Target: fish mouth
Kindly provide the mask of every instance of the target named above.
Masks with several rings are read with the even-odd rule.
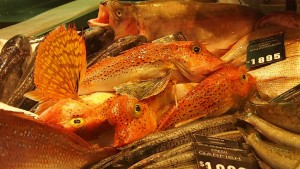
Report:
[[[109,24],[109,13],[105,6],[106,4],[105,0],[104,2],[100,3],[98,14],[98,17],[93,19],[88,20],[88,23],[89,27],[106,26],[110,25]]]

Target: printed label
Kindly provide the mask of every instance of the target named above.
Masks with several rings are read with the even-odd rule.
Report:
[[[284,33],[279,33],[281,34],[271,36],[269,37],[249,41],[249,44],[247,48],[247,56],[246,65],[248,69],[253,68],[261,66],[266,65],[286,59],[285,58],[285,54],[284,37]]]

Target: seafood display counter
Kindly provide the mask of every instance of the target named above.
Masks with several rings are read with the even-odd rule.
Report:
[[[106,0],[75,0],[64,4],[39,14],[22,22],[0,29],[0,37],[3,41],[0,48],[0,168],[18,168],[22,169],[51,168],[125,168],[238,169],[300,169],[300,28],[300,16],[297,12],[297,1],[256,1],[174,0],[128,1]]]

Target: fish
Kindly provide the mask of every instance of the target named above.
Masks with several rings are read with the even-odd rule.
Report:
[[[27,37],[23,35],[16,35],[7,41],[4,45],[1,51],[0,56],[0,77],[1,81],[0,88],[0,101],[6,103],[16,88],[20,78],[21,78],[22,74],[22,66],[26,58],[30,57],[32,52],[28,37]]]
[[[300,109],[300,103],[298,102],[281,102],[277,103],[257,102],[253,102],[250,104],[246,104],[246,109],[248,109],[252,111],[256,115],[261,118],[268,122],[281,128],[292,132],[300,134],[300,113],[299,115]]]
[[[103,59],[102,61],[95,64],[87,69],[83,81],[79,86],[78,91],[78,95],[88,94],[99,91],[106,92],[115,91],[116,86],[126,83],[139,82],[143,80],[147,80],[163,76],[167,74],[171,69],[173,72],[169,80],[174,80],[178,82],[197,82],[202,80],[210,73],[222,67],[223,67],[223,62],[217,57],[208,52],[203,44],[193,41],[175,41],[177,42],[163,43],[149,43],[130,49],[115,57]]]
[[[258,131],[267,138],[272,141],[279,144],[295,148],[300,149],[300,135],[283,129],[274,125],[259,117],[254,114],[251,111],[247,110],[245,112],[238,114],[237,113],[237,118],[247,122],[247,123],[252,124],[257,131]]]
[[[255,79],[251,75],[247,74],[247,70],[244,68],[240,68],[233,66],[227,66],[215,72],[210,75],[205,79],[198,84],[193,90],[188,93],[178,102],[178,106],[174,106],[171,110],[164,115],[158,123],[158,131],[169,129],[176,126],[179,123],[183,124],[201,118],[208,116],[213,116],[220,115],[235,107],[237,107],[241,100],[245,100],[248,96],[253,90],[255,85]]]
[[[262,17],[256,24],[255,29],[261,29],[266,27],[277,26],[282,26],[290,28],[299,28],[300,26],[300,16],[297,12],[285,11],[283,12],[272,12]]]
[[[285,60],[274,63],[248,72],[250,74],[255,78],[256,78],[256,84],[257,90],[260,96],[263,100],[268,100],[273,99],[292,88],[300,84],[300,74],[298,73],[300,70],[300,57],[293,57],[289,58],[286,58]]]
[[[127,144],[142,138],[147,135],[156,131],[157,124],[156,119],[155,112],[148,106],[142,102],[140,102],[137,98],[126,96],[119,95],[117,99],[113,98],[107,102],[112,101],[113,103],[109,108],[105,110],[108,114],[108,122],[115,128],[114,143],[114,147],[119,147]]]
[[[0,148],[1,159],[0,157],[1,168],[27,169],[42,168],[80,168],[89,166],[95,162],[115,154],[118,151],[112,147],[96,147],[90,144],[75,134],[62,130],[58,127],[48,125],[38,120],[32,118],[21,113],[17,113],[5,110],[0,110]]]
[[[190,142],[191,140],[190,134],[196,132],[200,134],[205,136],[236,129],[236,118],[232,115],[225,115],[225,116],[203,119],[190,123],[180,127],[164,131],[152,133],[140,139],[125,146],[119,148],[122,150],[117,154],[106,160],[100,161],[91,166],[91,168],[108,168],[112,167],[127,168],[137,162],[153,154],[168,150],[186,143]]]
[[[193,151],[193,149],[192,142],[190,142],[168,150],[154,154],[136,163],[128,168],[129,169],[135,169],[142,168],[150,164],[152,164],[159,161],[164,160],[170,157],[174,156],[178,154],[181,154],[188,151]]]
[[[256,23],[262,16],[262,13],[258,10],[248,7],[236,4],[216,3],[202,3],[198,1],[189,0],[185,1],[167,0],[168,1],[159,0],[134,3],[124,3],[113,0],[108,0],[100,3],[98,14],[97,18],[88,20],[88,26],[99,26],[110,25],[116,33],[116,38],[123,37],[123,36],[140,34],[146,36],[148,42],[176,32],[182,32],[188,41],[200,41],[206,45],[208,50],[217,56],[221,56],[236,42],[245,35],[253,31]]]
[[[172,167],[177,168],[177,166],[185,165],[186,163],[191,164],[195,164],[196,162],[196,160],[195,155],[193,150],[189,151],[179,154],[176,155],[163,160],[160,160],[157,162],[144,167],[142,168],[149,169],[163,168]]]
[[[248,129],[238,128],[241,132],[242,133],[245,140],[254,150],[259,157],[270,166],[273,168],[280,169],[294,168],[299,164],[300,154],[300,150],[298,149],[288,147],[262,140],[257,132],[257,131],[250,127],[246,128]]]
[[[114,32],[111,27],[107,26],[105,27],[94,27],[86,29],[81,32],[85,42],[87,59],[88,61],[92,55],[93,56],[92,54],[96,53],[106,48],[113,43],[115,37]]]
[[[299,47],[300,30],[295,28],[289,28],[281,26],[275,26],[273,27],[268,27],[261,29],[256,30],[244,36],[236,42],[228,52],[221,56],[221,58],[224,62],[232,64],[236,66],[240,66],[245,64],[246,63],[247,49],[249,42],[250,41],[262,38],[268,37],[274,35],[283,33],[284,34],[284,38],[285,54],[286,58],[293,57],[298,57],[300,53],[299,52]]]
[[[72,27],[68,28],[60,26],[49,34],[45,40],[40,45],[36,59],[36,65],[34,73],[34,82],[37,89],[27,93],[25,96],[34,100],[39,101],[39,106],[36,112],[39,116],[39,120],[50,124],[54,124],[64,129],[75,133],[87,140],[93,139],[107,127],[109,127],[107,123],[113,126],[115,130],[114,146],[117,147],[142,137],[156,130],[156,122],[155,113],[146,105],[136,99],[129,96],[123,96],[105,92],[95,92],[88,95],[79,95],[78,90],[84,76],[87,64],[85,58],[85,44],[83,38],[77,35],[76,29]]]
[[[136,35],[134,36],[126,36],[122,38],[117,39],[110,45],[106,48],[92,55],[95,55],[90,57],[93,57],[87,61],[88,63],[88,67],[102,60],[107,57],[113,57],[118,55],[122,52],[129,49],[143,44],[147,42],[147,38],[141,35]]]

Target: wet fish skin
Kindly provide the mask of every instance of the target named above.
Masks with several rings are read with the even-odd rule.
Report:
[[[129,169],[135,169],[142,168],[148,165],[152,164],[156,162],[161,161],[173,156],[189,151],[193,151],[193,147],[191,142],[190,142],[168,150],[154,154],[136,163],[128,168]]]
[[[1,81],[0,88],[0,97],[1,95],[0,101],[4,102],[5,103],[7,102],[10,96],[14,91],[22,75],[22,67],[23,63],[26,59],[26,58],[30,56],[32,51],[28,38],[22,35],[16,35],[7,41],[4,45],[1,51],[0,62],[0,77]]]
[[[258,117],[248,110],[247,111],[237,115],[238,118],[249,123],[253,125],[256,130],[257,130],[263,135],[270,140],[271,140],[276,143],[283,145],[300,149],[300,135],[295,133],[290,132],[286,130],[280,128]]]
[[[193,150],[192,150],[190,151],[189,151],[179,154],[176,155],[155,163],[144,167],[145,169],[149,169],[164,168],[176,166],[185,164],[186,163],[196,163],[195,155]]]
[[[253,148],[260,158],[270,166],[273,168],[277,169],[281,169],[294,168],[299,164],[300,155],[300,151],[299,149],[291,148],[284,146],[272,143],[265,141],[260,138],[258,133],[252,128],[248,129],[248,131],[244,129],[239,128],[239,129],[242,133],[246,142],[247,143]]]
[[[250,105],[246,105],[248,109],[249,109],[254,112],[259,117],[277,126],[289,131],[300,134],[300,113],[299,115],[300,109],[300,103],[298,102],[288,102],[272,103],[268,103],[262,102],[264,103],[254,103]]]
[[[113,57],[119,55],[121,52],[129,49],[143,44],[147,42],[147,38],[141,35],[136,35],[134,36],[128,36],[121,38],[117,39],[109,46],[102,51],[101,51],[97,53],[93,54],[94,55],[92,59],[88,59],[88,67],[89,67],[98,62],[102,60],[107,57]]]
[[[289,11],[285,11],[283,12],[272,12],[262,17],[256,24],[255,29],[261,29],[266,27],[275,26],[284,26],[290,28],[299,28],[300,26],[300,15],[296,12]]]
[[[41,122],[23,114],[2,110],[0,110],[0,136],[0,144],[1,156],[0,161],[3,168],[27,169],[40,168],[80,168],[91,164],[94,162],[105,158],[116,153],[115,149],[110,147],[100,148],[94,147],[76,135],[64,131],[60,128],[56,128],[52,126],[49,126]],[[15,154],[20,154],[19,156]]]
[[[105,27],[94,27],[86,29],[83,31],[83,35],[86,47],[86,50],[87,60],[89,60],[91,55],[98,52],[104,49],[113,43],[114,37],[115,39],[114,32],[111,27],[107,26]]]
[[[185,123],[201,118],[208,116],[214,116],[222,114],[233,108],[237,107],[239,103],[243,100],[247,99],[248,95],[252,90],[255,83],[255,79],[250,75],[249,75],[245,69],[232,66],[228,66],[218,70],[210,75],[205,79],[198,84],[193,90],[188,93],[178,102],[178,107],[175,106],[168,112],[162,117],[158,123],[158,131],[165,130],[174,127],[180,123]]]
[[[89,20],[88,22],[90,26],[97,25],[104,25],[108,24],[113,28],[116,33],[116,38],[128,35],[133,35],[140,34],[146,36],[149,41],[151,41],[176,32],[182,32],[187,40],[199,40],[208,45],[207,47],[209,51],[218,56],[221,56],[226,51],[237,41],[243,36],[254,30],[255,23],[262,15],[258,10],[235,4],[211,3],[203,3],[195,1],[177,1],[173,0],[163,1],[151,1],[135,3],[120,3],[115,0],[109,0],[101,3],[99,9],[98,18]]]
[[[162,43],[148,43],[131,49],[124,52],[118,56],[111,58],[107,58],[88,68],[82,83],[79,87],[79,95],[92,93],[99,91],[115,91],[114,87],[127,82],[151,79],[164,75],[171,70],[174,70],[170,79],[179,82],[191,81],[196,82],[200,81],[213,71],[223,67],[223,62],[217,57],[216,57],[206,50],[205,45],[195,41],[177,41],[164,44]]]
[[[151,134],[127,146],[121,152],[117,154],[110,160],[97,163],[92,168],[126,168],[143,159],[144,158],[156,153],[164,151],[186,143],[191,142],[189,134],[196,132],[205,135],[210,135],[226,131],[233,130],[237,127],[235,126],[236,120],[233,115],[227,115],[225,116],[217,117],[209,119],[204,119],[190,123],[180,127],[156,133]]]

